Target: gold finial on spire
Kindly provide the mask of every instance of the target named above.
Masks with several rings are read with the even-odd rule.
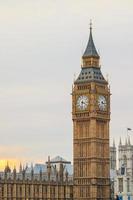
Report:
[[[90,18],[90,32],[92,29],[92,20]]]

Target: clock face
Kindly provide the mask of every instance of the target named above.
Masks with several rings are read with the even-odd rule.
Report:
[[[106,98],[104,96],[100,95],[98,98],[98,104],[99,108],[101,111],[105,111],[107,106]]]
[[[77,108],[81,110],[85,110],[87,107],[89,103],[89,100],[87,96],[83,95],[81,96],[79,96],[77,100]]]

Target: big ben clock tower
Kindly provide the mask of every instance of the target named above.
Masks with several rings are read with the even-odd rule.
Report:
[[[90,34],[88,43],[85,51],[82,57],[82,64],[81,71],[77,79],[74,83],[72,94],[72,107],[73,129],[73,139],[74,178],[74,200],[96,200],[100,199],[109,200],[110,198],[110,192],[109,169],[109,132],[110,110],[110,91],[108,86],[108,82],[103,77],[99,63],[100,58],[95,47],[93,40],[92,33],[92,28],[90,24]]]

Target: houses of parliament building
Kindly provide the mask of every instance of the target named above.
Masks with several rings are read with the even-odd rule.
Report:
[[[80,74],[74,82],[72,90],[72,109],[73,131],[73,172],[70,173],[69,162],[64,160],[59,157],[54,160],[48,159],[43,169],[38,167],[36,171],[31,165],[30,172],[25,166],[25,169],[21,165],[18,173],[15,168],[12,172],[7,163],[4,172],[0,172],[0,200],[110,200],[110,173],[109,150],[109,133],[110,111],[110,90],[107,82],[103,76],[101,70],[100,61],[100,57],[95,47],[92,35],[92,28],[90,24],[90,34],[87,46],[82,57],[82,65]]]

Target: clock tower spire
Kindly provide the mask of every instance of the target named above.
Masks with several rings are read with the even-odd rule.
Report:
[[[84,53],[82,57],[83,63],[80,74],[75,81],[72,93],[72,108],[73,130],[73,145],[74,173],[74,200],[92,200],[103,199],[108,200],[110,199],[109,162],[109,132],[110,110],[110,93],[108,83],[102,74],[99,64],[100,57],[97,52],[96,48],[93,41],[92,32],[92,24],[90,24],[90,34],[88,43]]]
[[[87,46],[84,53],[82,57],[83,62],[83,66],[82,66],[83,68],[87,67],[96,66],[94,67],[99,67],[99,61],[100,57],[98,53],[97,52],[95,45],[93,41],[92,30],[92,23],[90,23],[90,34]]]

